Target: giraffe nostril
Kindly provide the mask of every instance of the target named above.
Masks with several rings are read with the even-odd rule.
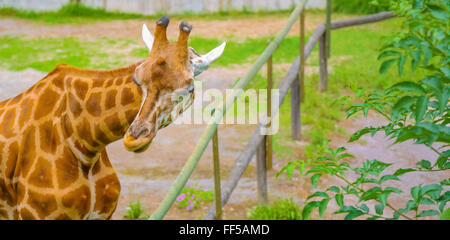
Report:
[[[148,128],[144,127],[133,127],[135,128],[131,129],[131,136],[136,139],[140,137],[141,136],[145,136],[149,135],[150,131]]]

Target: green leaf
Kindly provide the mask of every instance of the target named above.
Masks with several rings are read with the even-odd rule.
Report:
[[[320,179],[321,175],[322,174],[314,174],[311,178],[311,182],[313,187],[316,188],[317,188],[317,184],[316,186],[318,180]]]
[[[398,57],[402,54],[401,53],[397,51],[388,50],[383,52],[378,56],[378,60],[381,60],[382,58],[391,57],[396,56],[394,57]]]
[[[444,180],[440,182],[440,184],[446,186],[450,186],[450,178],[445,180]]]
[[[309,196],[308,196],[306,200],[308,200],[315,197],[320,197],[327,198],[329,197],[328,194],[327,194],[324,192],[318,191],[313,194]]]
[[[389,68],[396,60],[397,59],[389,59],[391,60],[384,61],[381,65],[379,71],[381,74],[385,74]]]
[[[344,195],[342,194],[336,194],[335,197],[336,202],[339,207],[342,208],[344,205]]]
[[[450,208],[445,209],[447,210],[443,210],[445,211],[441,214],[439,219],[442,220],[450,220]]]
[[[423,211],[415,217],[424,217],[431,216],[440,215],[440,213],[438,211],[434,210],[425,210]]]
[[[427,96],[419,96],[417,99],[415,113],[416,118],[416,122],[418,122],[422,121],[423,118],[428,107],[428,104],[429,100]]]
[[[319,216],[322,217],[323,217],[323,214],[327,207],[328,203],[330,199],[331,198],[326,198],[322,200],[319,204]]]
[[[331,191],[337,193],[341,192],[340,191],[340,190],[337,186],[333,186],[329,188],[328,187],[327,191]]]
[[[351,220],[355,218],[360,216],[365,215],[365,213],[359,210],[355,210],[357,209],[354,210],[350,212],[345,216],[344,220]]]
[[[404,110],[409,111],[409,110],[414,103],[416,102],[416,98],[414,97],[409,96],[405,96],[396,102],[392,109],[392,119],[397,119],[400,117],[400,113]]]
[[[378,195],[381,194],[382,190],[380,187],[373,187],[362,194],[359,200],[360,202],[362,201],[366,201],[374,199],[377,199]]]
[[[421,167],[421,168],[428,169],[428,170],[432,168],[431,165],[430,161],[426,160],[423,160],[419,162],[415,165],[417,165]]]
[[[379,204],[375,205],[375,212],[379,215],[383,215],[384,209],[385,206],[382,204]]]
[[[399,181],[400,180],[397,176],[393,175],[386,175],[382,177],[381,177],[379,181],[380,185],[381,184],[386,181],[391,180]]]
[[[410,168],[407,169],[401,169],[395,170],[397,171],[393,174],[396,176],[400,176],[405,174],[409,172],[413,172],[417,170]]]
[[[360,209],[366,213],[368,213],[370,210],[366,204],[362,204],[360,207]]]
[[[393,90],[397,90],[407,92],[413,92],[421,94],[426,94],[426,92],[424,88],[418,84],[414,82],[409,81],[406,81],[395,84],[386,91]]]
[[[314,201],[307,203],[304,207],[302,212],[302,216],[303,220],[307,220],[308,219],[311,212],[317,207],[318,207],[319,203],[318,201]]]
[[[403,72],[404,65],[406,61],[406,56],[402,55],[402,56],[398,58],[398,63],[397,61],[398,69],[399,76],[401,76]]]
[[[418,201],[420,196],[419,196],[421,189],[421,187],[420,186],[416,186],[410,189],[410,193],[413,198],[416,202]]]

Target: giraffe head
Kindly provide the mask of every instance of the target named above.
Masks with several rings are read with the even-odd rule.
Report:
[[[124,145],[130,151],[141,152],[146,150],[155,136],[158,130],[167,126],[172,122],[185,110],[192,104],[194,97],[194,77],[198,75],[209,67],[211,63],[220,57],[225,47],[225,43],[203,56],[197,54],[193,49],[188,46],[188,41],[192,26],[183,21],[180,25],[180,31],[178,41],[173,43],[169,42],[166,35],[166,30],[169,23],[169,18],[163,17],[156,22],[155,36],[153,37],[144,24],[142,33],[144,41],[149,49],[150,55],[136,68],[133,80],[142,89],[143,95],[141,106],[137,115],[124,136]]]

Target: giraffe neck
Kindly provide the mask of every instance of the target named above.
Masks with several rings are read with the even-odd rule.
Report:
[[[140,63],[137,63],[125,68],[108,71],[97,71],[76,69],[72,67],[65,66],[64,80],[66,89],[66,97],[67,107],[66,113],[61,116],[63,131],[68,138],[70,146],[82,163],[86,165],[92,165],[99,157],[102,151],[108,144],[113,142],[122,138],[137,114],[140,108],[143,94],[140,87],[132,81],[135,69]]]

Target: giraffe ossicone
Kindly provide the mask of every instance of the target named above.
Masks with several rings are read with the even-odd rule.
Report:
[[[172,43],[167,40],[166,31],[169,21],[168,17],[163,17],[157,22],[154,35],[143,24],[142,35],[143,39],[150,51],[149,57],[130,66],[112,70],[88,70],[61,64],[29,89],[15,97],[0,102],[0,219],[109,219],[115,210],[120,192],[120,182],[108,158],[105,148],[108,144],[123,138],[125,147],[130,151],[139,152],[146,150],[158,130],[167,126],[192,104],[194,97],[193,78],[205,69],[223,53],[224,44],[202,57],[187,45],[191,27],[186,23],[180,24],[180,34],[177,42]]]

